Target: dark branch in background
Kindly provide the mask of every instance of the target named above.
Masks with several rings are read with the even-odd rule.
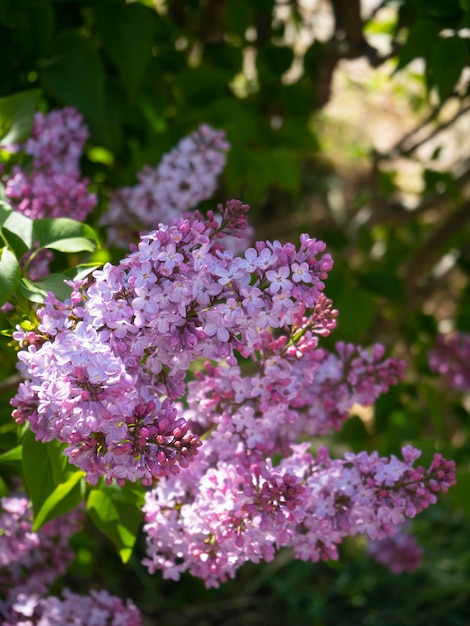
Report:
[[[407,143],[412,141],[414,137],[420,133],[425,127],[437,118],[442,109],[442,105],[433,109],[424,120],[419,123],[417,127],[413,129],[406,134],[391,148],[384,154],[377,153],[377,160],[386,160],[400,156],[409,156],[423,145],[438,135],[439,133],[453,125],[461,116],[470,111],[470,104],[466,104],[450,119],[436,127],[426,136],[417,140],[407,147]]]
[[[225,0],[214,0],[207,3],[205,9],[202,13],[202,18],[198,26],[197,36],[205,43],[222,43],[224,40],[223,15],[225,7]]]
[[[449,197],[447,190],[433,195],[426,198],[414,209],[407,209],[399,202],[388,202],[383,198],[378,196],[378,183],[372,179],[378,176],[378,170],[373,169],[371,175],[371,192],[374,210],[367,221],[367,225],[371,228],[375,225],[391,221],[398,222],[406,222],[415,220],[417,217],[431,212],[436,211],[442,214],[447,213],[453,209],[455,205],[455,201]],[[461,192],[470,182],[470,165],[460,176],[455,179],[455,185]]]
[[[370,47],[364,37],[363,31],[364,25],[361,13],[361,5],[360,0],[331,0],[332,7],[335,21],[335,30],[334,37],[337,41],[339,57],[351,59],[358,58],[365,55]]]
[[[404,285],[409,287],[406,300],[410,307],[417,307],[421,302],[419,287],[425,285],[426,277],[442,256],[443,250],[450,239],[461,230],[470,220],[470,200],[467,200],[457,209],[440,222],[432,233],[424,242],[407,264],[405,268],[404,279]]]
[[[413,129],[400,138],[398,142],[385,153],[372,152],[372,158],[370,179],[371,201],[374,210],[367,222],[371,226],[392,220],[405,222],[412,220],[421,215],[436,210],[442,213],[452,210],[456,202],[450,198],[447,191],[436,193],[423,199],[417,207],[411,210],[406,209],[399,201],[388,200],[380,195],[379,187],[381,163],[389,161],[398,157],[410,157],[421,147],[452,126],[463,115],[470,112],[470,103],[462,103],[461,108],[448,120],[430,129],[426,135],[420,139],[416,138],[428,125],[437,120],[438,116],[442,109],[442,105],[435,108]],[[455,187],[461,191],[470,183],[470,164],[466,163],[462,169],[460,175],[455,178]]]
[[[371,65],[375,67],[384,62],[386,58],[380,56],[377,50],[368,43],[364,36],[364,21],[361,14],[361,0],[330,0],[335,23],[334,33],[331,39],[323,44],[319,44],[321,48],[312,79],[315,85],[316,95],[315,108],[324,108],[331,96],[331,85],[334,71],[340,60],[366,57]]]

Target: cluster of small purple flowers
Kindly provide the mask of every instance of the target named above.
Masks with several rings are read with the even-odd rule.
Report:
[[[8,589],[15,588],[16,593],[22,592],[28,594],[43,594],[54,580],[65,572],[68,565],[74,556],[69,544],[69,537],[79,529],[80,513],[75,511],[45,524],[39,532],[32,532],[33,517],[31,505],[25,496],[1,497],[0,528],[0,589]]]
[[[29,422],[38,439],[45,441],[55,438],[69,444],[66,451],[71,461],[86,471],[88,480],[95,483],[102,474],[109,480],[141,480],[145,484],[189,465],[201,444],[199,438],[190,431],[175,401],[186,392],[185,375],[190,364],[201,357],[236,364],[234,349],[247,358],[252,354],[263,330],[292,326],[296,316],[302,315],[306,304],[316,304],[332,261],[330,255],[321,255],[326,245],[303,235],[299,252],[291,245],[260,243],[243,257],[235,257],[220,244],[222,236],[238,234],[245,226],[247,206],[232,200],[222,207],[218,221],[211,211],[205,220],[198,213],[142,237],[139,247],[117,266],[107,265],[95,274],[91,286],[76,289],[68,302],[60,303],[52,295],[38,313],[40,322],[36,333],[19,330],[13,335],[25,349],[18,353],[25,379],[13,403],[13,417],[19,423]]]
[[[226,153],[230,147],[223,131],[215,130],[204,124],[190,135],[182,139],[172,151],[164,155],[157,167],[146,166],[137,174],[138,184],[134,186],[121,188],[111,193],[108,211],[102,216],[102,224],[107,227],[107,236],[110,243],[127,248],[130,240],[136,239],[139,233],[154,229],[160,223],[169,224],[175,219],[182,217],[186,211],[194,208],[202,201],[211,197],[216,188],[217,178],[224,168],[226,161]]]
[[[406,517],[412,517],[434,502],[438,491],[444,491],[455,482],[455,466],[437,454],[428,469],[412,466],[420,452],[410,447],[402,448],[403,459],[379,457],[377,453],[346,454],[344,459],[331,460],[325,448],[320,448],[315,459],[308,451],[309,443],[291,445],[291,454],[274,467],[270,458],[262,459],[256,450],[242,450],[242,446],[232,446],[229,436],[224,439],[225,449],[223,454],[221,441],[212,446],[211,436],[194,465],[180,476],[164,479],[147,495],[144,510],[146,518],[147,557],[144,561],[151,573],[161,569],[164,577],[176,580],[186,571],[204,580],[207,587],[215,586],[233,576],[246,561],[273,560],[276,549],[287,546],[293,548],[296,557],[303,560],[338,559],[337,546],[347,536],[365,534],[373,539],[391,536]],[[228,452],[232,454],[232,459],[217,460]]]
[[[276,549],[290,545],[299,559],[337,558],[336,546],[345,536],[365,533],[373,539],[392,535],[397,526],[435,501],[437,493],[454,482],[454,464],[437,455],[429,469],[412,467],[420,452],[406,446],[402,460],[363,453],[332,461],[323,447],[314,456],[308,452],[310,444],[298,441],[338,430],[354,403],[370,404],[403,375],[403,362],[385,358],[381,345],[368,350],[338,342],[335,354],[318,347],[319,337],[327,336],[335,326],[337,313],[323,293],[324,282],[333,264],[323,242],[301,234],[299,248],[290,243],[258,242],[237,258],[223,245],[227,236],[240,236],[246,228],[247,206],[233,199],[204,218],[197,212],[142,236],[138,245],[118,266],[106,265],[86,284],[75,283],[71,299],[63,304],[51,296],[38,312],[39,324],[35,332],[18,329],[15,336],[23,349],[18,354],[25,380],[12,402],[14,419],[19,423],[28,422],[40,441],[54,438],[67,443],[66,453],[94,484],[101,475],[108,481],[140,480],[153,489],[147,493],[145,508],[149,571],[162,570],[165,577],[177,579],[186,570],[213,586],[233,575],[245,561],[272,560]]]
[[[404,572],[413,572],[420,566],[423,552],[422,548],[417,542],[415,536],[406,530],[406,523],[400,527],[395,535],[379,540],[372,540],[368,543],[367,550],[368,555],[378,562],[385,566],[394,574],[400,574]]]
[[[82,117],[75,109],[68,107],[45,114],[36,112],[31,135],[25,143],[2,147],[11,152],[23,151],[27,155],[31,155],[33,162],[31,168],[27,169],[16,165],[5,182],[5,191],[7,199],[15,209],[32,219],[47,217],[67,217],[80,221],[84,220],[97,203],[96,195],[88,193],[88,180],[81,177],[79,162],[88,133]]]
[[[470,334],[455,332],[456,333],[442,334],[438,335],[435,346],[430,351],[428,355],[429,365],[431,370],[442,375],[450,386],[461,391],[470,391]]]
[[[141,626],[140,613],[129,600],[125,605],[119,598],[112,596],[105,591],[91,591],[89,596],[80,596],[65,590],[62,599],[46,595],[50,586],[65,572],[74,555],[70,547],[70,536],[78,530],[80,525],[80,514],[77,510],[47,523],[37,532],[32,531],[32,508],[27,498],[23,496],[1,498],[0,529],[0,588],[5,594],[0,600],[0,619],[3,626]]]
[[[19,594],[9,608],[3,611],[2,626],[141,626],[142,622],[140,612],[129,599],[125,603],[119,598],[103,590],[99,591],[93,590],[86,596],[73,593],[66,589],[63,593],[61,598],[53,596],[42,597],[34,595]],[[0,615],[2,615],[2,608],[0,603]]]

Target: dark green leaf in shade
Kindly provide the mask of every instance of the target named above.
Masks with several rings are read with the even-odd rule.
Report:
[[[40,92],[36,90],[31,90],[0,98],[0,145],[6,145],[25,140],[30,135],[33,123],[35,107]]]
[[[104,95],[104,72],[102,62],[91,42],[78,31],[69,30],[62,32],[58,35],[54,52],[52,56],[44,62],[40,74],[45,91],[51,96],[64,104],[75,106],[85,117],[94,136],[104,143],[106,135],[105,100]]]
[[[345,284],[338,295],[334,299],[334,305],[340,312],[338,319],[337,333],[342,340],[354,342],[361,342],[374,321],[378,310],[378,304],[377,300],[364,290],[360,288]]]
[[[403,298],[403,287],[402,282],[396,271],[396,267],[384,268],[380,268],[374,269],[359,276],[359,283],[373,295],[389,297],[399,301]]]
[[[91,490],[88,498],[87,507],[88,514],[94,523],[114,544],[118,551],[123,562],[127,562],[131,556],[142,520],[142,507],[144,500],[144,489],[140,484],[126,483],[123,487],[101,484]]]
[[[31,249],[33,242],[33,221],[20,213],[15,211],[5,211],[0,206],[0,220],[2,233],[15,255],[19,258],[29,250]]]
[[[68,463],[68,458],[63,454],[64,445],[54,440],[44,443],[36,441],[34,433],[28,430],[23,437],[23,454],[22,458],[23,474],[27,491],[32,503],[35,521],[32,529],[37,530],[45,523],[76,508],[83,496],[83,479],[84,473]]]
[[[0,464],[12,465],[16,467],[22,460],[22,447],[23,446],[19,445],[1,454],[0,455]]]
[[[48,276],[41,280],[34,282],[24,277],[19,284],[19,290],[22,295],[32,302],[40,304],[44,303],[46,297],[48,292],[52,292],[61,302],[71,296],[72,288],[63,281],[71,279],[67,276],[62,274],[49,274]]]
[[[97,23],[100,33],[103,47],[107,56],[117,69],[128,95],[131,99],[136,96],[148,62],[152,46],[153,24],[156,12],[137,3],[128,4],[103,2],[98,4],[96,9]]]
[[[428,61],[427,72],[430,88],[436,85],[441,103],[450,95],[468,61],[468,45],[464,40],[457,36],[451,37],[438,37],[432,48],[432,52]]]
[[[6,247],[0,249],[0,307],[7,302],[15,291],[21,276],[20,268],[17,260],[14,254]]]
[[[457,481],[450,492],[450,496],[454,504],[454,506],[463,511],[466,519],[470,522],[470,499],[468,495],[470,492],[470,468],[462,465],[457,468]]]
[[[400,52],[397,70],[401,69],[417,58],[426,58],[428,57],[442,27],[438,21],[424,17],[420,17],[413,22],[411,26],[406,40]]]
[[[248,28],[254,25],[256,17],[256,6],[249,0],[228,0],[223,3],[223,22],[225,30],[230,33],[237,35],[244,40]]]

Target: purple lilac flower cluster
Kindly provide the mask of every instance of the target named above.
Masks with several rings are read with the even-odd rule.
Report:
[[[422,548],[417,542],[415,536],[406,531],[406,523],[400,527],[395,535],[378,540],[372,540],[368,543],[367,552],[375,561],[384,565],[394,574],[400,574],[404,572],[413,572],[420,566],[423,552]]]
[[[454,388],[461,391],[470,391],[470,334],[455,332],[456,333],[442,334],[438,335],[435,346],[430,351],[428,355],[429,365],[431,370],[438,373],[444,377],[449,385]]]
[[[233,199],[204,218],[197,212],[142,236],[138,245],[118,266],[106,265],[86,284],[75,283],[71,299],[63,304],[51,296],[40,311],[37,331],[18,330],[15,335],[22,348],[18,355],[25,380],[12,402],[17,423],[27,422],[40,440],[55,438],[67,443],[69,460],[84,470],[92,484],[103,474],[108,481],[140,480],[154,489],[147,494],[145,509],[149,569],[177,579],[184,570],[202,578],[209,587],[229,578],[245,561],[271,560],[277,548],[290,545],[300,559],[336,558],[336,545],[347,535],[366,533],[373,539],[392,535],[397,525],[426,507],[454,481],[454,466],[437,455],[429,469],[412,467],[420,452],[404,447],[402,460],[363,453],[332,461],[323,447],[315,457],[307,451],[311,444],[297,441],[338,429],[354,403],[370,404],[403,375],[403,362],[385,358],[381,345],[368,350],[338,342],[335,354],[318,347],[319,337],[327,336],[335,326],[337,313],[323,293],[324,282],[333,264],[323,242],[301,234],[299,248],[290,243],[258,242],[237,258],[223,244],[228,235],[239,236],[246,227],[247,206]],[[187,381],[189,368],[194,381]],[[187,395],[187,407],[180,400]]]
[[[241,258],[224,249],[220,241],[223,236],[239,233],[245,225],[247,206],[237,201],[229,201],[217,220],[211,211],[205,220],[198,214],[143,236],[137,249],[116,267],[109,264],[95,274],[91,286],[76,289],[68,303],[58,302],[52,295],[38,313],[40,322],[36,333],[17,330],[15,337],[25,349],[18,354],[25,380],[13,402],[13,417],[19,423],[29,422],[38,439],[45,441],[55,438],[69,444],[66,452],[70,460],[86,472],[89,481],[94,482],[103,474],[109,480],[142,480],[146,485],[161,476],[177,472],[191,462],[200,444],[199,438],[191,432],[175,401],[186,392],[185,375],[190,364],[201,357],[236,364],[234,349],[247,358],[253,353],[261,332],[271,327],[288,327],[303,313],[306,303],[315,306],[332,263],[331,256],[322,254],[326,245],[304,235],[298,253],[292,244],[260,243]]]
[[[5,594],[0,600],[0,621],[3,626],[141,626],[140,613],[130,601],[125,604],[118,598],[111,596],[105,591],[91,591],[89,596],[78,596],[65,589],[62,599],[46,595],[51,584],[65,572],[74,555],[70,547],[70,536],[79,530],[81,514],[76,510],[47,523],[37,532],[33,532],[31,503],[23,495],[1,498],[0,529],[0,588]]]
[[[79,162],[88,133],[81,114],[71,107],[45,114],[36,112],[31,137],[23,144],[3,147],[11,152],[22,151],[33,158],[31,170],[14,165],[13,171],[6,181],[6,197],[15,209],[32,219],[47,217],[68,217],[82,222],[97,203],[96,195],[88,193],[88,180],[81,177]]]
[[[133,232],[137,237],[139,232],[152,230],[160,223],[170,224],[173,220],[182,217],[186,211],[194,208],[202,201],[211,197],[216,188],[217,178],[224,168],[226,161],[226,153],[230,146],[223,131],[215,130],[204,124],[191,134],[180,141],[176,148],[164,155],[157,167],[146,166],[137,174],[138,184],[116,190],[111,195],[108,209],[102,218],[102,224],[107,227],[107,235],[110,243],[127,248]]]
[[[125,602],[103,590],[99,591],[93,590],[86,596],[73,593],[65,589],[61,598],[53,596],[42,597],[37,595],[27,595],[20,592],[10,605],[3,605],[0,601],[0,616],[3,616],[2,626],[141,626],[142,622],[140,612],[129,599]]]
[[[32,513],[31,504],[25,496],[1,498],[0,527],[0,589],[15,589],[15,593],[36,594],[43,594],[57,577],[65,573],[67,566],[74,557],[69,544],[69,537],[79,529],[80,514],[77,510],[47,523],[37,532],[33,532]]]
[[[344,459],[330,460],[326,448],[321,448],[315,457],[308,452],[309,443],[291,445],[291,453],[274,466],[271,458],[264,458],[255,450],[244,450],[242,445],[231,446],[231,437],[213,442],[211,436],[194,465],[180,476],[164,479],[146,495],[144,532],[147,536],[147,558],[143,560],[151,573],[161,569],[164,577],[177,580],[184,571],[204,580],[207,587],[215,586],[234,576],[239,567],[248,561],[272,560],[277,549],[287,546],[293,548],[296,557],[303,560],[338,559],[337,546],[346,536],[366,533],[370,538],[382,538],[392,535],[406,517],[412,517],[434,502],[438,491],[444,491],[455,482],[455,466],[437,454],[428,469],[413,466],[420,452],[408,446],[402,449],[403,459],[379,457],[377,453],[346,454]]]

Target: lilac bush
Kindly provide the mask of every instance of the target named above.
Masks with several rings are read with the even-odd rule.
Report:
[[[101,224],[106,226],[108,241],[112,244],[127,248],[133,232],[137,237],[140,232],[155,229],[159,223],[168,224],[213,195],[217,185],[217,179],[225,167],[226,153],[230,147],[225,138],[225,133],[203,124],[194,132],[181,140],[173,150],[164,155],[160,163],[154,168],[146,166],[137,175],[138,183],[134,186],[123,187],[111,193],[108,210],[102,215]]]
[[[45,114],[36,112],[31,135],[23,144],[18,144],[2,147],[11,152],[23,152],[32,158],[31,168],[15,165],[5,182],[5,194],[14,209],[33,219],[66,216],[82,222],[97,205],[96,195],[88,191],[89,181],[80,174],[80,161],[84,145],[90,135],[81,115],[72,106]]]
[[[54,625],[139,626],[141,616],[133,604],[98,591],[80,597],[65,589],[61,598],[46,595],[52,581],[64,572],[71,557],[69,538],[75,530],[76,484],[87,482],[89,515],[116,543],[113,521],[136,539],[138,524],[121,519],[118,508],[106,520],[100,518],[99,493],[106,493],[106,506],[112,506],[111,490],[116,488],[144,526],[147,570],[177,581],[186,571],[213,588],[233,577],[245,562],[271,561],[279,548],[290,547],[297,559],[314,561],[338,558],[338,545],[348,536],[367,535],[371,554],[395,573],[416,565],[419,550],[401,535],[402,524],[428,507],[455,482],[455,464],[436,453],[428,468],[417,464],[421,451],[405,444],[399,456],[347,452],[335,459],[324,444],[328,436],[341,429],[356,405],[368,406],[405,376],[405,362],[388,356],[380,343],[368,348],[340,341],[328,350],[321,343],[335,329],[338,312],[323,290],[334,263],[323,242],[303,233],[298,244],[251,240],[247,205],[234,199],[204,214],[193,208],[213,194],[229,148],[223,133],[204,125],[180,142],[155,169],[147,167],[138,176],[139,184],[115,191],[102,221],[113,245],[131,245],[125,258],[67,282],[71,296],[62,298],[50,291],[38,300],[35,293],[30,313],[14,330],[21,382],[12,401],[12,417],[23,433],[23,442],[60,442],[44,454],[46,467],[51,454],[65,455],[70,464],[48,486],[50,492],[37,503],[36,519],[53,519],[34,532],[31,506],[25,497],[2,499],[0,582],[5,591],[0,610],[6,626]],[[22,150],[33,159],[32,171],[16,166],[5,180],[6,194],[14,209],[33,220],[69,216],[83,221],[97,202],[79,173],[79,158],[88,135],[80,114],[70,109],[36,116],[30,140],[9,149]],[[32,257],[36,260],[32,282],[46,275],[50,248],[58,245],[43,234],[43,247],[7,268],[15,290]],[[443,347],[452,345],[459,370],[434,351],[429,366],[452,378],[455,387],[465,385],[465,344],[441,341]],[[90,251],[86,232],[58,231],[59,249],[64,237]],[[63,497],[70,511],[67,517],[56,517],[56,502]],[[129,482],[141,490],[143,507],[130,497]],[[32,472],[25,455],[22,468]]]
[[[33,511],[28,498],[23,495],[0,498],[0,589],[7,590],[15,589],[15,593],[37,594],[43,595],[58,576],[63,575],[74,556],[70,546],[70,536],[79,530],[82,515],[77,510],[49,522],[43,526],[40,532],[33,532]]]
[[[470,391],[470,334],[456,332],[447,334],[439,334],[435,345],[428,353],[429,366],[431,370],[442,375],[451,387],[461,391]]]
[[[244,561],[271,560],[279,547],[292,546],[298,559],[338,558],[336,547],[345,536],[366,533],[373,539],[392,535],[399,524],[423,510],[454,482],[454,466],[437,454],[429,469],[413,466],[420,452],[408,446],[402,449],[403,460],[364,453],[333,461],[323,447],[314,456],[302,439],[337,430],[355,402],[370,404],[403,375],[403,362],[384,358],[384,348],[376,345],[370,353],[359,347],[339,342],[336,355],[319,348],[318,337],[328,335],[335,325],[336,312],[323,294],[324,282],[333,263],[322,242],[302,234],[298,248],[289,243],[259,242],[238,258],[222,246],[223,236],[240,234],[246,223],[247,206],[234,200],[221,207],[218,220],[211,211],[205,219],[198,213],[143,235],[138,246],[118,266],[106,265],[88,283],[75,283],[72,298],[64,304],[51,295],[40,310],[37,332],[18,330],[14,335],[23,348],[18,354],[24,379],[14,400],[13,418],[20,424],[27,422],[41,442],[55,438],[68,445],[64,452],[94,485],[101,475],[109,482],[139,481],[155,488],[147,493],[145,512],[149,569],[175,579],[186,570],[213,586],[233,575]],[[187,372],[202,359],[210,359],[188,384]],[[187,395],[187,410],[179,400]]]
[[[393,536],[369,541],[367,548],[367,554],[375,560],[388,568],[391,573],[396,574],[400,574],[404,572],[414,572],[421,564],[423,550],[412,533],[408,529],[405,523]]]
[[[80,596],[65,589],[62,598],[47,595],[50,587],[58,577],[65,573],[69,564],[75,556],[70,545],[70,537],[80,529],[83,514],[76,510],[47,523],[38,531],[33,531],[33,512],[28,498],[22,495],[1,498],[0,527],[0,590],[4,592],[4,599],[0,601],[0,615],[2,626],[141,626],[140,612],[129,600],[125,603],[105,591],[91,590],[89,596]]]

